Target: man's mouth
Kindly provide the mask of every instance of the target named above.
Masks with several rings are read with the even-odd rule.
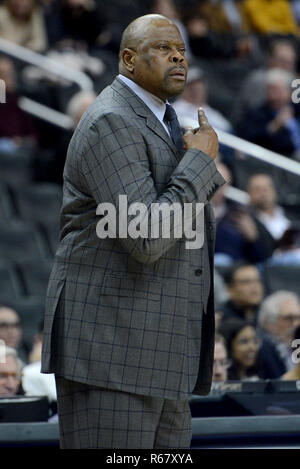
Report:
[[[173,69],[169,74],[170,77],[180,80],[185,80],[186,78],[186,74],[185,69],[179,68],[181,69]]]

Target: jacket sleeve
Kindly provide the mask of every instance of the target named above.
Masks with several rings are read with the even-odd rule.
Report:
[[[214,161],[207,155],[195,149],[191,149],[187,151],[172,174],[162,193],[158,194],[151,172],[147,147],[143,134],[132,121],[126,120],[118,114],[109,113],[101,117],[99,121],[91,125],[86,135],[86,141],[82,144],[83,152],[81,156],[82,165],[81,170],[84,176],[87,187],[98,205],[102,203],[111,203],[116,209],[116,219],[125,214],[120,213],[119,199],[120,195],[126,196],[128,207],[135,203],[142,203],[147,208],[146,221],[150,230],[153,220],[152,203],[159,211],[166,203],[168,208],[174,204],[179,204],[182,209],[185,203],[205,203],[209,201],[219,187],[224,184],[224,180],[217,170]],[[116,236],[128,252],[138,261],[144,263],[151,263],[156,261],[178,241],[174,219],[174,212],[170,210],[170,235],[165,237],[146,236],[137,238]],[[157,220],[161,231],[163,219],[161,215]],[[128,217],[128,228],[132,218]]]

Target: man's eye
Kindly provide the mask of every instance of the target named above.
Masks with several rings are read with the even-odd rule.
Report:
[[[183,55],[185,55],[186,49],[185,48],[181,48],[180,50],[179,48],[179,52]]]
[[[162,44],[158,46],[160,50],[167,50],[168,48],[168,46],[166,44]]]

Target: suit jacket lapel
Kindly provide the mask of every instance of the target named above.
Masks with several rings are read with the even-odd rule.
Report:
[[[176,159],[180,161],[182,155],[179,154],[172,140],[166,131],[161,123],[153,113],[143,101],[123,82],[120,79],[116,78],[112,84],[112,88],[123,96],[130,105],[136,114],[146,119],[146,125],[155,133],[167,143],[172,151]]]

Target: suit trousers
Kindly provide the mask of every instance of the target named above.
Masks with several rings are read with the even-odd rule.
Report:
[[[192,433],[190,408],[188,400],[173,400],[128,393],[122,391],[106,389],[68,380],[56,375],[57,398],[58,406],[60,441],[60,449],[85,449],[110,448],[117,449],[126,448],[143,449],[166,448],[190,448],[191,437]]]

